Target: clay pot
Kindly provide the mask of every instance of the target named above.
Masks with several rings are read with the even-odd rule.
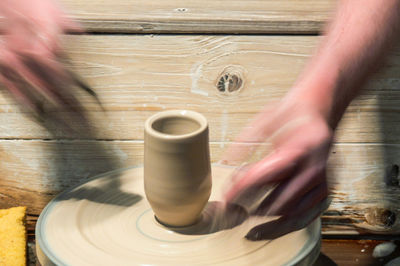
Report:
[[[148,119],[145,124],[144,172],[144,185],[146,197],[159,221],[165,225],[174,226],[185,226],[193,224],[200,218],[201,213],[209,198],[211,191],[211,173],[208,138],[208,124],[206,118],[200,114],[192,111],[180,110],[174,110],[157,113]]]

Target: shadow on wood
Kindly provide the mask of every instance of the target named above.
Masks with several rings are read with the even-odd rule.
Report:
[[[323,253],[321,252],[319,256],[314,264],[314,266],[337,266],[337,264],[331,259]]]
[[[121,168],[121,163],[112,151],[106,148],[103,142],[96,141],[96,133],[83,108],[78,112],[74,113],[70,112],[53,112],[45,113],[42,118],[41,123],[52,135],[52,139],[56,140],[55,145],[52,145],[49,151],[52,155],[53,171],[52,176],[54,185],[61,191],[81,183],[86,182],[88,178],[113,170]],[[111,187],[115,188],[121,186],[117,175],[112,180],[103,186],[87,192],[90,194],[95,193],[102,193]],[[65,139],[57,139],[61,132]],[[78,193],[81,200],[85,193]],[[82,140],[85,144],[82,150]],[[77,181],[71,183],[71,178]]]

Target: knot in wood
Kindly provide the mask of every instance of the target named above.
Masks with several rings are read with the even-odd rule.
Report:
[[[218,77],[216,86],[219,92],[224,93],[231,94],[229,93],[239,92],[242,88],[244,84],[242,72],[241,68],[237,66],[227,66]]]
[[[365,220],[366,218],[367,223],[373,226],[377,226],[385,228],[392,228],[396,221],[396,213],[388,209],[382,208],[375,208],[373,209],[368,209],[365,215]]]
[[[393,212],[389,210],[385,210],[381,215],[381,219],[384,225],[384,226],[389,228],[393,226],[396,220],[396,214]]]
[[[389,166],[386,171],[385,182],[387,185],[392,186],[399,186],[399,172],[400,170],[398,165],[396,164],[392,164],[394,165]]]

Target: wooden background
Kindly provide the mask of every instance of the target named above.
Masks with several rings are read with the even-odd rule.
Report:
[[[143,127],[145,119],[156,112],[173,109],[187,109],[201,112],[209,119],[212,162],[216,162],[241,129],[264,105],[281,98],[288,90],[318,42],[320,30],[331,13],[335,2],[326,0],[244,1],[193,1],[63,0],[70,14],[88,30],[86,34],[65,36],[65,47],[75,70],[97,93],[105,111],[89,96],[77,91],[79,98],[86,109],[89,123],[84,125],[73,119],[76,132],[72,133],[55,124],[39,122],[23,111],[3,92],[0,97],[0,208],[21,205],[28,206],[29,229],[32,234],[35,221],[46,203],[59,192],[81,182],[96,174],[121,167],[143,164]],[[399,188],[400,138],[400,45],[397,45],[381,70],[374,74],[362,94],[349,107],[339,127],[329,162],[329,177],[334,182],[333,202],[323,217],[324,234],[391,234],[400,232]],[[64,118],[68,114],[56,113]]]

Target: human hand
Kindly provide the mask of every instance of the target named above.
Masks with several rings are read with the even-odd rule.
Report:
[[[327,119],[312,106],[292,98],[287,97],[273,107],[268,107],[258,114],[253,122],[244,130],[235,143],[228,150],[223,159],[223,163],[232,164],[245,161],[254,152],[254,148],[261,142],[269,141],[272,145],[272,152],[260,161],[241,168],[233,175],[231,187],[226,194],[226,201],[240,203],[242,201],[256,203],[255,208],[251,210],[251,215],[280,216],[277,220],[254,227],[245,237],[252,240],[272,239],[293,231],[301,229],[313,221],[327,206],[328,188],[326,174],[326,166],[333,135],[332,129],[328,125]],[[275,188],[265,197],[268,188]],[[257,198],[261,193],[265,196],[261,200]]]
[[[60,61],[62,50],[60,43],[60,35],[68,31],[81,31],[80,27],[71,20],[67,19],[65,15],[52,0],[1,0],[0,5],[0,13],[5,19],[1,28],[2,34],[0,46],[0,81],[22,105],[27,107],[34,111],[41,113],[41,107],[43,99],[47,99],[54,105],[65,107],[74,107],[74,100],[67,88],[71,83],[76,83],[76,79],[64,66]]]

